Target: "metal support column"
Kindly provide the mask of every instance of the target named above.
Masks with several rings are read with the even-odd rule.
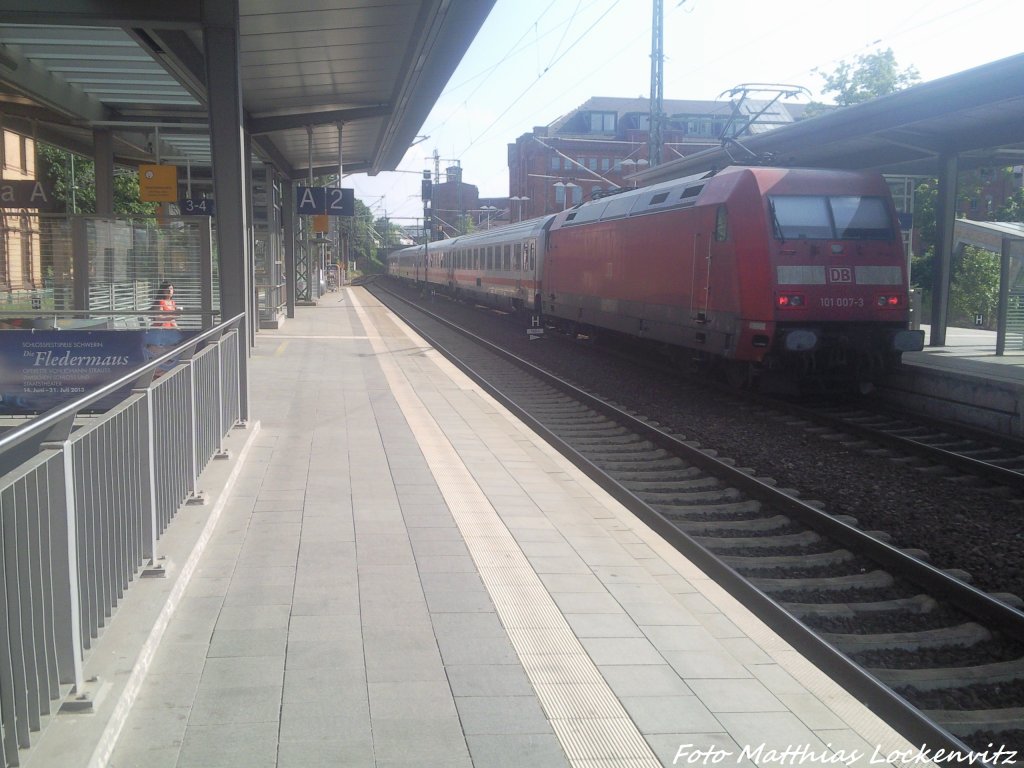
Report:
[[[96,129],[93,134],[94,146],[95,190],[95,213],[102,216],[114,216],[114,166],[113,135],[110,129]]]
[[[247,225],[246,236],[247,251],[245,261],[248,272],[248,287],[246,312],[249,324],[249,339],[250,345],[255,345],[255,336],[259,329],[259,317],[255,270],[255,235],[253,226],[254,218],[254,192],[252,158],[252,145],[251,136],[243,133],[243,177],[245,186],[244,193],[246,208],[246,221]]]
[[[652,169],[660,164],[662,158],[663,128],[664,43],[663,38],[663,0],[654,0],[653,5],[652,29],[651,70],[651,84],[649,112],[649,164]]]
[[[290,179],[282,182],[282,220],[284,255],[286,304],[286,318],[295,318],[296,288],[296,269],[295,246],[297,232],[295,212],[295,183]]]
[[[999,291],[997,309],[997,332],[996,355],[1001,356],[1005,354],[1008,311],[1009,303],[1010,262],[1011,258],[1011,240],[1004,237],[1001,242]]]
[[[209,115],[215,198],[217,206],[217,234],[222,317],[231,317],[248,310],[250,291],[247,260],[249,256],[246,190],[248,170],[243,139],[243,120],[240,81],[239,0],[222,0],[218,2],[203,3],[203,31],[209,101]],[[243,421],[249,419],[248,358],[250,350],[248,322],[239,324],[239,415]]]
[[[938,240],[936,247],[934,270],[930,337],[929,346],[945,346],[951,275],[951,268],[956,207],[958,168],[958,157],[954,153],[940,157],[941,169],[936,207]]]

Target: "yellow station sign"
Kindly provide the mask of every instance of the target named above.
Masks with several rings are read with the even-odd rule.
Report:
[[[144,202],[178,202],[177,175],[177,167],[169,165],[140,165],[139,170],[140,200]]]

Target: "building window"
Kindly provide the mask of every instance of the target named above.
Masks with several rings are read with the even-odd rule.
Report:
[[[560,158],[556,155],[552,155],[550,159],[550,169],[556,171],[560,170]]]
[[[601,170],[606,171],[610,170],[611,164],[611,160],[608,158],[601,158]]]
[[[590,112],[590,131],[598,133],[614,133],[616,129],[615,125],[616,121],[616,112]]]

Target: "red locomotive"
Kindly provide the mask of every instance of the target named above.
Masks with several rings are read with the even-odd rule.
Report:
[[[721,171],[613,194],[548,217],[398,252],[389,259],[390,274],[433,284],[445,290],[495,304],[542,313],[546,321],[567,324],[584,333],[604,330],[698,353],[700,358],[719,362],[734,381],[778,371],[790,378],[863,383],[877,377],[898,361],[901,352],[923,349],[923,332],[909,330],[908,275],[898,224],[887,183],[877,174],[825,170],[730,167]]]

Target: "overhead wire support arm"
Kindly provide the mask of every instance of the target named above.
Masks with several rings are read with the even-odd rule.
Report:
[[[752,93],[770,93],[775,95],[755,113],[751,114],[743,127],[730,136],[734,138],[745,133],[782,98],[794,98],[798,96],[812,97],[810,91],[801,86],[782,84],[772,84],[750,83],[739,85],[720,94],[718,98],[729,96],[732,107],[732,112],[728,121],[723,129],[723,139],[730,135],[729,130],[741,116],[741,108],[750,98]],[[733,100],[738,94],[740,99]]]
[[[584,172],[592,176],[613,187],[618,187],[619,185],[604,177],[573,158],[565,154],[556,148],[545,143],[535,136],[530,137],[542,146],[578,167]],[[561,176],[552,176],[549,178],[565,178]],[[538,176],[538,174],[528,174],[531,176]]]
[[[738,162],[729,150],[730,146],[738,147],[760,163],[771,163],[771,156],[762,157],[745,146],[739,140],[740,136],[751,133],[751,129],[781,98],[794,98],[800,96],[812,97],[810,91],[802,86],[783,84],[747,83],[738,85],[720,94],[718,100],[728,95],[731,106],[731,114],[722,129],[720,139],[722,148],[734,162]],[[742,111],[743,105],[750,100],[751,94],[766,93],[773,96],[759,107],[756,112],[744,115]],[[737,130],[733,129],[742,118],[744,124]]]

